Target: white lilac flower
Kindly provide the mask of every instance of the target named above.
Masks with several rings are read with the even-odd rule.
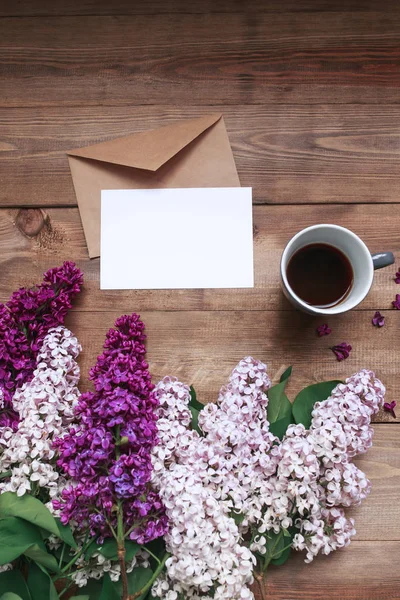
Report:
[[[121,571],[119,562],[114,560],[110,560],[106,558],[101,554],[96,552],[86,561],[83,555],[79,557],[75,564],[78,569],[72,573],[71,578],[78,587],[85,587],[90,579],[100,580],[107,572],[112,582],[117,582],[120,578]],[[148,566],[147,553],[140,551],[131,560],[126,562],[126,572],[130,574],[137,565],[144,567]],[[81,545],[78,545],[78,552],[81,547]]]
[[[364,473],[352,463],[340,463],[336,465],[322,470],[320,483],[325,489],[324,499],[327,506],[341,506],[346,507],[359,505],[368,495],[371,488],[371,484]]]
[[[52,446],[52,440],[63,434],[73,417],[73,409],[79,396],[77,385],[79,380],[80,372],[76,359],[81,349],[78,341],[68,329],[61,326],[50,330],[44,340],[37,358],[37,364],[33,379],[15,392],[12,403],[20,416],[17,432],[3,430],[0,440],[1,451],[0,456],[0,472],[11,470],[10,478],[0,483],[0,492],[11,491],[20,496],[31,491],[33,486],[47,489],[50,497],[58,496],[64,481],[55,468],[55,452]]]
[[[306,557],[305,562],[310,563],[318,553],[328,555],[333,551],[350,545],[351,536],[355,535],[354,520],[345,518],[343,509],[336,508],[322,509],[320,518],[313,516],[307,519],[298,519],[296,525],[301,532],[295,535],[293,542],[293,548],[296,550],[306,550]]]
[[[13,570],[13,566],[12,563],[7,563],[3,565],[0,565],[0,573],[2,573],[8,571]]]
[[[246,358],[233,372],[229,383],[221,393],[218,407],[209,404],[200,414],[199,425],[208,436],[204,437],[188,429],[191,418],[188,406],[190,398],[189,388],[171,378],[164,379],[155,389],[160,402],[158,426],[160,443],[153,451],[153,481],[164,503],[171,525],[165,539],[172,556],[166,561],[167,574],[156,582],[152,592],[163,599],[177,598],[182,593],[188,598],[207,598],[208,591],[217,600],[253,599],[253,595],[248,586],[253,580],[252,575],[255,559],[252,553],[242,542],[241,532],[231,516],[231,510],[242,505],[255,481],[248,474],[267,469],[271,461],[267,453],[274,439],[265,425],[265,410],[268,400],[265,392],[271,384],[263,364]],[[263,448],[258,457],[254,451]]]
[[[227,600],[253,597],[249,587],[255,560],[254,553],[265,554],[268,532],[278,533],[293,526],[298,530],[291,544],[294,550],[306,550],[306,562],[310,562],[319,553],[327,554],[348,544],[355,533],[353,520],[345,517],[342,507],[357,505],[369,494],[370,483],[363,473],[349,461],[354,455],[366,451],[372,440],[371,418],[382,405],[385,389],[371,371],[361,371],[334,389],[330,398],[315,405],[310,430],[301,425],[290,426],[281,442],[270,433],[267,413],[269,380],[265,365],[249,357],[240,362],[232,373],[228,384],[222,388],[216,404],[208,404],[199,414],[199,425],[203,436],[190,429],[190,389],[175,379],[167,377],[155,387],[160,404],[158,425],[160,444],[153,451],[153,482],[165,504],[170,523],[166,539],[167,548],[171,555],[167,562],[167,572],[155,583],[152,592],[163,600],[176,600],[180,597]],[[247,549],[244,535],[252,532],[252,542]],[[235,513],[241,516],[239,525],[231,518]]]

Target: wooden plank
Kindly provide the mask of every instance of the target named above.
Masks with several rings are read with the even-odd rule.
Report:
[[[258,311],[189,311],[164,312],[159,310],[155,312],[140,311],[148,331],[148,355],[154,379],[158,380],[167,375],[174,375],[196,388],[200,401],[205,402],[215,400],[218,391],[225,382],[234,366],[245,356],[250,355],[267,363],[274,380],[290,365],[294,365],[294,372],[288,387],[288,394],[291,399],[304,387],[316,382],[335,379],[343,379],[363,368],[373,368],[387,387],[387,400],[399,399],[400,391],[397,375],[400,370],[400,358],[396,352],[400,313],[393,311],[386,326],[381,330],[373,329],[370,323],[370,314],[361,311],[345,314],[329,321],[334,332],[328,337],[318,338],[314,329],[321,321],[296,312]],[[105,334],[118,316],[138,310],[133,302],[112,311],[97,313],[94,301],[91,312],[74,311],[68,317],[67,324],[79,337],[84,349],[81,361],[83,373],[88,373],[102,347]],[[329,347],[333,345],[345,341],[353,346],[353,351],[346,361],[338,362]],[[394,419],[389,413],[382,413],[377,420],[393,423]]]
[[[23,106],[82,105],[117,105],[159,104],[186,105],[223,103],[227,104],[300,103],[341,103],[348,102],[375,103],[400,102],[399,63],[400,12],[318,12],[314,13],[207,14],[157,15],[86,17],[3,18],[0,22],[0,34],[2,91],[0,106]]]
[[[398,566],[398,558],[400,554],[400,542],[359,542],[353,541],[350,547],[336,552],[326,557],[319,557],[309,565],[305,564],[301,555],[292,556],[287,563],[281,567],[270,567],[264,584],[265,596],[269,600],[399,600],[399,586],[400,580]],[[256,600],[261,600],[258,590],[254,588],[256,595]]]
[[[400,491],[400,446],[399,429],[398,425],[374,424],[374,432],[373,447],[365,454],[355,460],[356,465],[365,472],[372,484],[372,490],[370,496],[358,507],[350,510],[346,513],[355,519],[355,526],[357,534],[354,540],[363,541],[400,541],[400,509],[397,510],[398,499]]]
[[[194,118],[217,111],[223,113],[242,185],[253,187],[254,203],[337,203],[398,202],[400,185],[400,105],[332,105],[305,106],[291,105],[230,106],[225,104],[212,107],[170,107],[166,106],[116,107],[111,111],[107,107],[0,109],[0,205],[75,205],[76,201],[65,151],[70,149],[177,122],[186,118]]]
[[[143,14],[176,13],[245,12],[260,12],[308,12],[325,11],[329,12],[352,11],[396,11],[399,7],[397,0],[387,0],[383,3],[378,3],[374,0],[267,0],[204,0],[170,0],[166,2],[162,0],[152,0],[148,2],[132,2],[132,0],[113,0],[113,2],[94,0],[69,0],[68,3],[56,2],[49,0],[3,0],[0,4],[0,16],[46,16],[85,15],[120,15]]]
[[[390,250],[400,257],[400,242],[397,219],[393,217],[397,206],[381,204],[377,205],[281,206],[253,206],[255,285],[254,289],[99,291],[99,260],[89,260],[78,209],[49,209],[42,211],[35,209],[0,209],[0,261],[1,268],[0,289],[0,300],[5,301],[13,289],[39,281],[43,272],[47,269],[66,260],[75,259],[86,275],[85,291],[78,305],[79,311],[107,311],[111,305],[117,310],[234,310],[256,311],[261,310],[286,311],[294,310],[281,293],[279,267],[280,257],[286,243],[298,230],[316,223],[327,222],[342,225],[354,231],[364,239],[372,252]],[[364,326],[372,336],[385,336],[385,328],[381,331],[369,330],[369,322],[375,309],[385,310],[388,327],[397,317],[391,303],[400,289],[394,282],[394,275],[399,266],[394,266],[376,272],[373,286],[369,295],[359,307],[360,311],[367,311],[363,317]]]

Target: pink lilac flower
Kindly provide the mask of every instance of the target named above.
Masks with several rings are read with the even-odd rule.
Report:
[[[395,275],[395,282],[396,284],[400,284],[400,271],[397,271]]]
[[[316,330],[320,338],[321,337],[330,334],[332,330],[331,329],[327,324],[323,324],[319,326]]]
[[[189,388],[170,376],[155,386],[160,403],[159,412],[160,441],[153,451],[153,483],[164,500],[170,523],[165,539],[171,557],[167,562],[167,571],[153,586],[153,594],[164,600],[180,597],[199,598],[216,598],[220,600],[253,598],[248,587],[255,555],[265,555],[268,537],[290,527],[297,531],[292,544],[293,550],[306,550],[306,562],[311,562],[318,553],[326,554],[348,545],[355,532],[353,519],[346,518],[342,507],[356,506],[368,495],[371,485],[365,475],[350,462],[352,457],[367,450],[372,442],[371,418],[382,405],[386,389],[371,371],[363,370],[337,386],[327,400],[315,404],[310,431],[299,425],[290,425],[282,442],[270,435],[267,417],[269,379],[264,365],[249,357],[240,362],[233,372],[228,385],[222,387],[216,404],[210,403],[200,413],[198,421],[202,434],[190,429]],[[226,586],[226,562],[232,561],[241,567],[231,573],[230,585]],[[214,548],[220,548],[221,527],[225,530],[224,556]],[[246,549],[246,539],[252,539],[249,545],[250,555],[240,555],[240,548]],[[225,519],[238,514],[240,520],[231,523]]]
[[[383,404],[383,407],[386,412],[390,412],[395,419],[396,417],[396,415],[394,410],[397,404],[396,401],[392,401],[392,402]]]
[[[393,301],[392,302],[393,307],[398,310],[400,310],[400,294],[396,294],[396,299]]]
[[[74,483],[63,490],[61,501],[55,501],[55,507],[60,510],[62,522],[76,521],[80,527],[89,527],[91,534],[101,540],[112,535],[112,528],[117,529],[117,518],[114,508],[116,504],[122,504],[125,530],[131,530],[129,538],[143,544],[164,534],[167,521],[162,503],[158,495],[149,485],[152,471],[151,450],[157,442],[157,417],[155,411],[158,405],[145,356],[144,325],[137,314],[120,317],[106,335],[103,354],[98,357],[96,365],[90,370],[90,379],[94,382],[95,391],[82,394],[75,409],[75,421],[67,434],[56,441],[60,457],[57,464]]]
[[[341,343],[332,347],[331,348],[331,349],[337,358],[338,361],[341,361],[347,359],[352,349],[352,346],[344,342]]]
[[[29,289],[22,288],[13,293],[6,305],[0,303],[0,388],[3,392],[4,398],[4,406],[0,414],[0,427],[10,427],[15,431],[18,425],[18,416],[12,405],[12,398],[16,389],[32,378],[36,363],[36,358],[44,339],[50,328],[63,324],[65,317],[73,299],[81,289],[83,278],[81,271],[71,262],[66,262],[60,267],[51,269],[44,274],[43,284]]]
[[[378,311],[376,311],[373,318],[372,319],[372,323],[374,326],[383,327],[385,323],[385,317]]]
[[[217,600],[253,600],[254,596],[248,586],[253,580],[252,575],[255,559],[252,552],[242,541],[242,530],[247,526],[243,521],[239,528],[231,516],[231,511],[245,509],[250,487],[256,490],[263,477],[275,471],[277,462],[271,448],[276,438],[269,433],[266,412],[268,401],[267,391],[271,385],[265,365],[249,357],[242,360],[232,372],[228,385],[221,389],[218,405],[209,403],[199,414],[199,425],[205,437],[190,428],[189,387],[170,377],[165,378],[155,388],[160,404],[158,410],[159,444],[153,448],[153,485],[160,491],[171,524],[164,538],[171,556],[166,563],[167,571],[155,584],[152,593],[164,600],[180,597],[191,598],[210,598],[212,594]]]

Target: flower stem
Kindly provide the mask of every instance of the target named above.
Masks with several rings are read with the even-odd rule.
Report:
[[[66,585],[61,591],[58,596],[60,598],[67,592],[73,583],[72,581],[69,581]]]
[[[141,590],[138,591],[131,596],[131,600],[134,600],[145,594],[152,586],[162,571],[168,558],[170,557],[170,553],[166,553],[157,568],[152,577]]]
[[[266,591],[265,593],[263,582],[263,573],[256,573],[255,576],[255,580],[257,581],[260,592],[261,600],[267,600]]]
[[[63,544],[61,554],[59,562],[59,568],[61,568],[64,556],[66,546],[64,542]]]
[[[148,553],[157,563],[159,565],[161,562],[157,556],[147,548],[145,547],[147,546],[142,546],[142,549]]]
[[[72,559],[68,564],[61,569],[61,574],[64,575],[67,573],[71,566],[73,566],[80,557],[87,549],[89,547],[90,543],[90,541],[88,544],[86,539],[85,542],[81,549],[79,551]],[[57,577],[57,579],[59,578],[61,577]]]
[[[122,594],[122,600],[129,600],[128,582],[127,577],[125,557],[126,556],[125,539],[123,520],[122,504],[118,502],[117,542],[118,550],[118,557],[121,570]]]
[[[122,600],[129,600],[128,582],[127,577],[125,558],[125,554],[126,552],[124,544],[123,547],[118,547],[118,557],[121,570],[122,592]]]

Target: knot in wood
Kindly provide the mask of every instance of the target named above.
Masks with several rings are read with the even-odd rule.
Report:
[[[29,237],[34,237],[38,235],[42,229],[46,222],[48,218],[46,214],[40,209],[34,208],[24,208],[20,209],[16,218],[16,225],[19,230],[25,235]]]

